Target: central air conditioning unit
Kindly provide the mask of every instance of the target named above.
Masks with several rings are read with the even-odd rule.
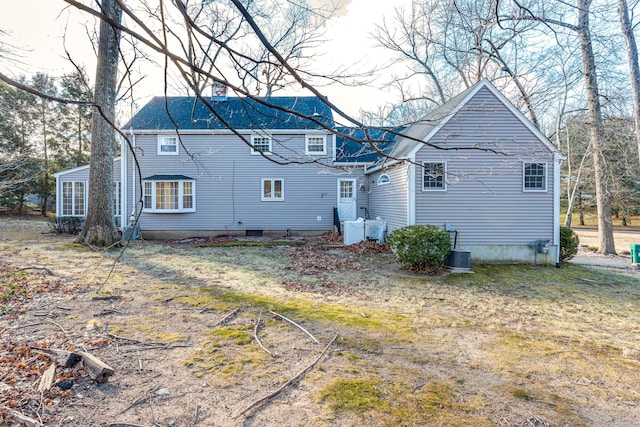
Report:
[[[378,243],[384,243],[385,239],[386,227],[386,221],[381,219],[374,220],[365,220],[365,240],[374,240]]]
[[[471,251],[466,251],[454,249],[449,254],[445,260],[445,265],[449,267],[469,270],[471,267]]]

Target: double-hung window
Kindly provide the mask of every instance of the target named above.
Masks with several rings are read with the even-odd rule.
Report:
[[[423,191],[446,191],[446,182],[445,178],[446,170],[446,162],[423,162]]]
[[[326,135],[307,135],[305,139],[306,139],[305,144],[305,151],[307,155],[325,155],[327,151],[326,148]]]
[[[85,196],[85,182],[81,181],[71,182],[62,182],[62,216],[85,216],[86,197]]]
[[[168,213],[191,212],[195,212],[195,181],[187,177],[178,176],[174,177],[163,177],[150,177],[143,181],[143,195],[144,211],[151,212],[164,212]]]
[[[259,154],[261,153],[266,154],[270,154],[272,150],[272,138],[265,136],[257,136],[253,135],[251,138],[252,151],[251,154]]]
[[[179,155],[178,146],[179,146],[178,142],[178,138],[175,136],[158,136],[158,155]]]
[[[262,179],[262,190],[261,201],[284,201],[284,183],[283,179]]]
[[[547,191],[547,167],[546,163],[525,163],[523,165],[523,191],[534,191],[543,192]]]

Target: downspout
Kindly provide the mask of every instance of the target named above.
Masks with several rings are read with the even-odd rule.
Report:
[[[135,162],[131,162],[132,164],[132,195],[131,199],[132,205],[132,211],[131,216],[137,216],[136,208],[137,204],[136,193],[136,173]],[[134,151],[137,146],[136,141],[136,135],[133,133],[133,129],[130,129],[131,139],[131,144]],[[134,155],[134,153],[131,154]]]
[[[416,221],[416,215],[415,210],[416,206],[416,189],[415,156],[410,161],[407,172],[407,225],[415,225]]]
[[[120,165],[121,183],[120,188],[121,192],[120,197],[120,228],[122,232],[126,227],[125,221],[126,219],[127,206],[126,202],[127,176],[126,160],[127,158],[124,138],[121,135],[120,140],[120,150],[121,154]]]
[[[56,217],[59,217],[61,212],[61,203],[62,193],[60,188],[59,175],[56,175],[56,182],[55,186],[56,190]]]
[[[560,267],[560,190],[560,181],[561,165],[563,160],[562,156],[557,153],[554,156],[554,172],[553,176],[554,181],[553,186],[553,224],[554,230],[553,241],[556,247],[556,267]]]

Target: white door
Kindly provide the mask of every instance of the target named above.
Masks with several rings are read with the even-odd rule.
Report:
[[[338,209],[338,213],[340,221],[354,221],[357,215],[356,208],[356,179],[338,179],[338,189],[337,187],[338,197],[337,201]]]

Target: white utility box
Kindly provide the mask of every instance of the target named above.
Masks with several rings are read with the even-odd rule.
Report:
[[[343,234],[344,240],[344,245],[351,245],[365,240],[365,222],[361,217],[356,221],[344,221],[344,230]]]

